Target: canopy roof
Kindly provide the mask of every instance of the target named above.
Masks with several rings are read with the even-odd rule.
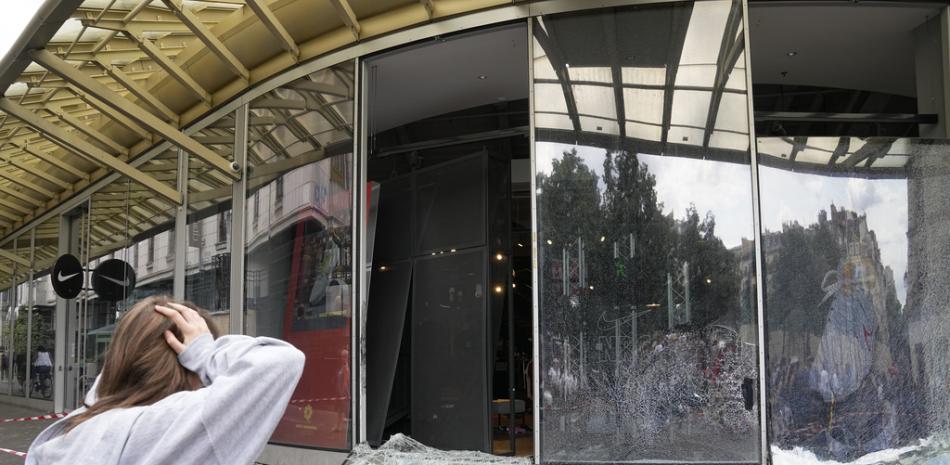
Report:
[[[183,202],[177,187],[177,152],[179,147],[191,154],[189,189],[198,194],[188,207],[193,210],[208,207],[208,200],[240,174],[231,167],[233,147],[233,118],[226,117],[195,133],[187,127],[259,83],[318,56],[404,28],[510,2],[492,0],[47,0],[0,66],[0,171],[0,273],[8,273],[29,254],[29,235],[11,242],[10,238],[33,220],[110,175],[124,175],[92,195],[94,203],[115,207],[94,209],[101,217],[92,219],[91,232],[105,243],[110,236],[125,237],[173,220],[175,207]],[[264,159],[281,145],[277,138],[291,136],[301,127],[318,128],[329,140],[312,137],[314,151],[323,143],[336,141],[339,131],[351,135],[351,130],[326,107],[352,95],[338,96],[340,86],[314,81],[292,95],[255,104],[251,110],[250,161]],[[37,269],[55,256],[58,222],[46,220],[37,232]],[[167,141],[174,146],[154,157],[154,147]]]

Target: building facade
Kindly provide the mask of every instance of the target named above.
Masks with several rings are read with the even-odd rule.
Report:
[[[940,2],[580,1],[176,1],[49,1],[4,63],[0,132],[0,349],[8,361],[0,378],[0,400],[60,411],[74,408],[101,369],[116,323],[138,299],[164,293],[208,308],[223,332],[282,338],[308,354],[303,377],[260,462],[268,464],[341,463],[357,443],[377,447],[398,432],[437,448],[531,457],[535,463],[944,463],[950,453],[947,279],[950,154],[950,9]],[[75,299],[59,299],[52,290],[52,264],[71,253],[91,272],[109,259],[125,260],[135,272],[135,288],[115,302],[86,289]],[[52,354],[52,377],[38,375],[37,353]]]

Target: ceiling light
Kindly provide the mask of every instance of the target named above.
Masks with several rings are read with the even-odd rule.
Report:
[[[485,75],[479,75],[476,77],[480,80],[486,80],[487,78],[487,76]]]
[[[785,54],[789,57],[792,57],[796,56],[798,52],[796,51],[789,51]]]

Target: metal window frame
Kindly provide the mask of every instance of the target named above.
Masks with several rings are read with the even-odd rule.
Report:
[[[365,358],[366,350],[364,334],[366,328],[365,309],[366,303],[363,299],[363,291],[366,268],[366,228],[364,224],[368,207],[366,195],[367,171],[368,158],[364,156],[365,144],[364,130],[367,119],[364,79],[364,61],[357,56],[354,61],[353,150],[351,155],[353,162],[353,190],[351,232],[354,246],[352,251],[351,308],[351,362],[350,379],[351,396],[350,417],[353,424],[351,428],[351,446],[364,442],[366,437],[366,408],[365,404],[366,388]],[[357,324],[352,324],[355,317]]]
[[[531,254],[532,292],[532,381],[534,460],[536,464],[541,462],[541,432],[540,369],[540,321],[538,253],[537,192],[536,129],[534,106],[535,102],[534,79],[534,52],[533,21],[528,17],[527,24],[527,47],[529,99],[529,109],[528,113],[529,123],[530,202],[531,228],[530,248]]]
[[[173,230],[175,262],[173,266],[173,298],[184,301],[186,294],[186,272],[188,244],[187,231],[188,196],[189,166],[190,154],[179,148],[177,159],[177,189],[182,199],[182,203],[175,206],[176,210],[174,232]]]
[[[27,302],[27,332],[26,353],[28,354],[26,367],[25,388],[25,397],[30,400],[32,393],[32,369],[33,365],[29,359],[29,354],[32,354],[32,340],[34,301],[34,279],[35,257],[35,234],[36,230],[35,228],[30,231],[30,246],[29,255],[30,267],[28,271]]]
[[[229,236],[231,256],[230,260],[229,333],[234,334],[245,334],[245,316],[244,311],[245,297],[245,233],[247,182],[247,153],[248,137],[249,103],[243,103],[234,110],[234,162],[240,167],[240,178],[232,183],[231,232]]]
[[[758,161],[754,117],[753,87],[748,7],[748,0],[741,0],[743,37],[745,49],[744,53],[745,65],[746,91],[751,176],[750,183],[753,206],[753,216],[756,293],[756,320],[758,351],[758,370],[759,434],[760,462],[764,465],[768,465],[771,460],[769,449],[767,373],[767,335],[764,302],[764,256],[762,246],[761,205],[759,186]]]

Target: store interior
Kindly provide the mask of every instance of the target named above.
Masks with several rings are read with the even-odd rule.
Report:
[[[396,433],[405,434],[440,449],[479,450],[500,455],[529,455],[533,454],[532,369],[532,308],[530,230],[531,225],[528,115],[527,30],[523,23],[430,40],[366,60],[368,121],[369,241],[367,261],[373,269],[368,275],[367,346],[367,426],[369,443],[377,446]]]

